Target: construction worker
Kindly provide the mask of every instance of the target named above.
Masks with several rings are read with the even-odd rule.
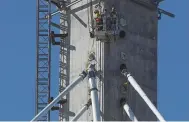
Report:
[[[110,17],[111,15],[111,26],[112,24],[111,29],[114,30],[116,29],[116,27],[117,13],[115,7],[113,6],[111,10]]]
[[[59,110],[59,107],[55,106],[54,105],[51,109],[52,111],[57,110]],[[51,97],[48,102],[49,102],[49,105],[53,100],[55,98]]]
[[[62,104],[62,105],[66,103],[67,101],[67,99],[62,99],[64,100],[61,100],[56,103],[61,104]],[[57,106],[53,106],[51,109],[52,111],[57,110],[59,110],[59,107]],[[54,99],[52,96],[49,100],[49,103],[51,103]]]
[[[102,17],[99,11],[100,10],[95,10],[94,13],[95,14],[95,18],[97,29],[98,31],[103,29],[103,24]]]
[[[106,30],[110,31],[111,29],[112,24],[111,23],[111,19],[110,14],[108,14],[106,9],[104,9],[104,12],[106,16]]]
[[[52,102],[54,98],[52,97],[51,97],[48,102],[51,103]]]
[[[117,14],[116,10],[114,6],[112,6],[111,12],[111,16],[115,18]]]
[[[127,92],[129,83],[129,81],[126,81],[126,82],[122,84],[122,87],[124,91],[122,92]]]
[[[105,7],[102,14],[102,18],[106,21],[102,21],[104,22],[102,23],[106,25],[106,30],[108,30],[108,32],[111,28],[111,19],[109,14],[108,13],[106,8]],[[105,29],[104,27],[103,29]],[[107,23],[104,23],[105,22]]]
[[[128,86],[129,82],[127,80],[124,84],[124,86]]]

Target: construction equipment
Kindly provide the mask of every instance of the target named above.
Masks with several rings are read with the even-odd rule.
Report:
[[[159,18],[158,16],[159,21],[161,18],[161,14],[164,14],[170,17],[174,18],[175,16],[175,15],[169,12],[162,9],[158,8]]]
[[[97,39],[98,40],[105,41],[109,40],[108,41],[114,40],[119,38],[124,38],[125,36],[125,31],[120,29],[122,28],[120,26],[119,19],[120,19],[117,12],[116,11],[115,7],[113,6],[111,11],[109,13],[105,8],[103,12],[102,13],[101,8],[96,8],[94,12],[95,15],[94,20],[95,24],[94,22],[94,35]]]
[[[161,122],[165,122],[164,118],[162,116],[150,100],[144,92],[140,87],[135,80],[127,70],[127,68],[125,64],[121,64],[120,67],[121,73],[127,78],[130,83],[139,94],[143,99],[146,103],[156,116]]]

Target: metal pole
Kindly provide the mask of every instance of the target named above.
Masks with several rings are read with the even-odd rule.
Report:
[[[89,68],[89,73],[88,71],[89,77],[90,90],[92,105],[93,117],[93,121],[95,122],[100,121],[100,108],[98,98],[98,94],[97,92],[98,90],[96,85],[95,74],[94,68],[91,68],[94,66],[90,65],[93,66]]]
[[[30,121],[32,122],[33,121],[37,121],[41,116],[49,111],[61,98],[67,94],[81,81],[87,76],[87,74],[84,70],[75,81],[71,83],[68,87],[66,87],[64,91],[63,91],[49,104],[39,113]]]
[[[132,77],[130,73],[127,72],[126,65],[123,64],[120,66],[121,72],[126,78],[127,76],[127,78],[130,83],[135,89],[143,99],[149,107],[160,121],[165,122],[166,122],[162,116],[156,108],[152,103],[145,93],[144,92],[140,87],[133,77]]]
[[[65,7],[67,8],[83,0],[77,0],[75,1],[74,1]],[[50,14],[52,16],[56,15],[57,14],[61,13],[61,10],[57,9],[59,10],[57,10]],[[44,17],[47,18],[48,18],[48,14],[47,16]]]
[[[87,104],[86,103],[83,107],[75,116],[71,121],[71,122],[76,121],[80,118],[78,117],[81,117],[81,114],[82,116],[84,112],[88,109],[91,104],[91,99],[90,99]]]
[[[126,102],[126,101],[123,97],[120,101],[120,103],[123,107],[125,111],[131,120],[135,122],[139,122],[138,121],[136,117],[129,106]]]
[[[48,42],[49,40],[48,45],[48,65],[49,63],[48,70],[48,101],[50,99],[51,93],[50,95],[51,87],[51,42],[52,44],[51,40],[50,35],[51,37],[50,33],[51,35],[51,0],[48,0],[48,14],[50,17],[48,19],[48,40],[49,38]],[[48,111],[48,120],[50,120],[50,111]]]
[[[74,1],[65,7],[69,7],[83,0],[76,0]]]

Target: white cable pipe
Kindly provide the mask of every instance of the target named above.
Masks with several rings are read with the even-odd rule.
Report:
[[[124,109],[127,114],[132,121],[137,122],[138,122],[138,121],[136,117],[127,103],[126,102],[123,106]]]
[[[166,122],[163,117],[152,103],[150,100],[141,88],[136,81],[131,75],[131,74],[127,72],[127,68],[125,64],[121,64],[123,65],[120,65],[120,69],[122,74],[127,78],[130,83],[139,94],[143,99],[152,111],[161,122]]]
[[[98,99],[97,86],[96,85],[95,74],[94,69],[90,68],[89,69],[89,74],[88,72],[89,76],[89,80],[90,88],[90,92],[92,104],[93,117],[93,121],[95,122],[100,121],[100,107]]]
[[[76,121],[82,116],[80,115],[84,115],[83,114],[88,108],[91,104],[91,100],[89,100],[87,104],[82,107],[82,109],[80,109],[80,110],[71,121],[71,122]]]
[[[143,99],[146,103],[156,116],[161,122],[166,122],[162,116],[156,108],[152,103],[144,92],[140,87],[135,80],[131,75],[131,74],[128,73],[126,76],[128,79],[128,80],[130,83],[135,89]]]

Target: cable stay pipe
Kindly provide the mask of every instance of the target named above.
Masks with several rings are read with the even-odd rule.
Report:
[[[88,103],[83,106],[80,110],[71,121],[71,122],[76,121],[81,117],[86,110],[88,110],[88,109],[91,104],[91,99],[89,99]]]
[[[77,121],[83,114],[88,108],[87,106],[83,106],[82,108],[71,121],[72,122]]]
[[[96,77],[95,72],[93,67],[91,66],[89,69],[88,73],[89,77],[90,92],[92,104],[93,119],[94,122],[100,121],[100,107],[98,97],[98,93],[95,77]]]
[[[138,121],[136,117],[131,109],[128,104],[127,104],[125,99],[123,97],[120,101],[120,103],[127,114],[130,119],[131,120],[135,122],[139,122]]]
[[[136,81],[131,75],[131,74],[127,72],[127,69],[125,64],[122,64],[120,67],[121,73],[127,78],[130,83],[139,94],[143,99],[152,111],[161,122],[166,122],[162,116],[156,108],[152,103],[150,100],[141,88]]]
[[[123,107],[125,111],[131,120],[135,122],[139,122],[138,121],[136,117],[132,111],[127,103],[125,103]]]
[[[69,93],[75,86],[87,76],[87,74],[84,70],[79,76],[78,78],[65,88],[66,89],[62,91],[53,101],[49,104],[41,111],[33,118],[30,122],[36,121],[43,115],[49,111],[61,98]]]

